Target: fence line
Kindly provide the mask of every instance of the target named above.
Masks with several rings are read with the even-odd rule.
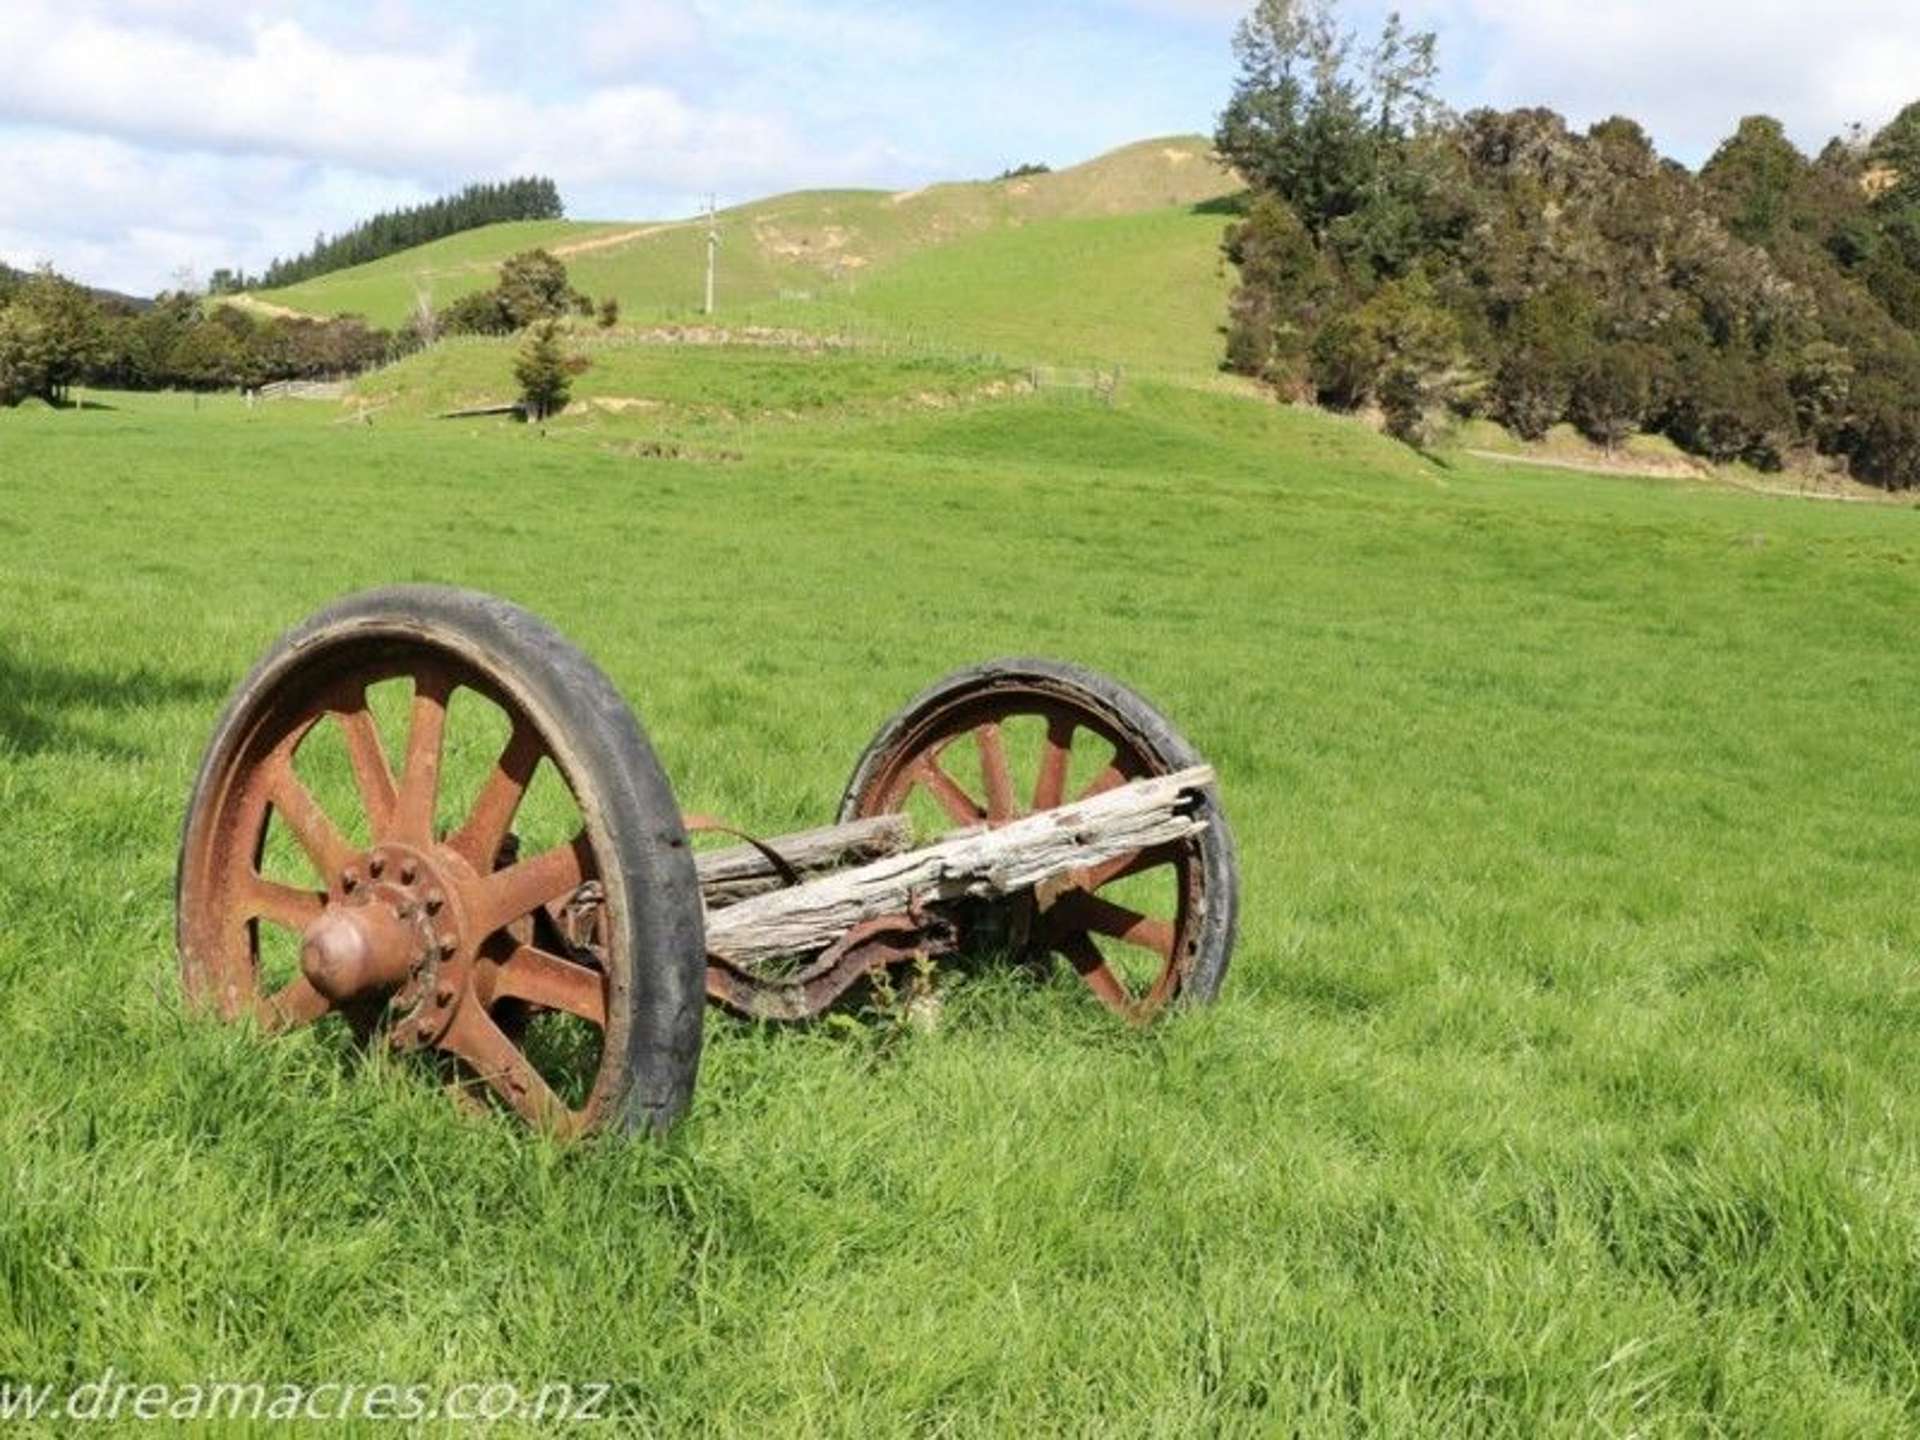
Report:
[[[1124,376],[1124,368],[1117,366],[1111,369],[1066,367],[1034,365],[1028,368],[1030,382],[1036,394],[1051,391],[1082,392],[1111,408],[1116,404]]]
[[[302,399],[309,400],[340,400],[346,397],[349,386],[345,381],[318,381],[286,380],[260,386],[255,394],[262,400]]]
[[[966,346],[908,331],[861,322],[864,317],[842,316],[815,330],[770,323],[747,310],[728,323],[703,317],[651,320],[606,331],[584,328],[573,330],[566,343],[586,354],[674,347],[760,349],[820,354],[835,353],[886,358],[928,359],[1022,372],[1036,394],[1083,395],[1109,407],[1116,406],[1128,376],[1126,366],[1095,361],[1079,366],[1034,363],[981,347]],[[516,336],[460,334],[440,336],[427,350],[495,348],[515,342]]]

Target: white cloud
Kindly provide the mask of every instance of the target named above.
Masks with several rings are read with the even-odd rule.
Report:
[[[466,40],[435,51],[344,52],[291,19],[255,24],[243,49],[232,50],[175,33],[139,29],[92,17],[55,25],[51,9],[30,1],[0,16],[0,89],[9,118],[158,145],[245,155],[291,156],[393,175],[456,175],[559,168],[589,183],[625,176],[639,182],[677,184],[722,156],[749,156],[757,167],[779,167],[797,148],[775,123],[750,115],[696,112],[668,89],[621,84],[561,99],[539,100],[486,84]]]
[[[94,282],[145,291],[166,283],[182,265],[200,270],[293,253],[307,246],[317,229],[337,228],[339,214],[419,201],[426,192],[406,182],[380,182],[287,160],[156,154],[107,137],[0,129],[0,258],[23,269],[45,261]]]
[[[416,200],[474,178],[533,172],[554,175],[566,195],[589,195],[622,215],[644,215],[661,200],[717,189],[745,196],[809,180],[857,184],[890,162],[884,145],[804,145],[778,114],[722,105],[698,107],[664,84],[606,80],[596,85],[510,82],[489,72],[476,36],[445,25],[428,32],[403,0],[379,0],[345,39],[319,33],[290,14],[235,23],[230,8],[186,0],[137,0],[111,6],[91,1],[10,0],[0,8],[0,123],[22,134],[0,161],[0,251],[18,261],[52,251],[63,267],[103,283],[153,288],[185,257],[254,267],[383,206]],[[692,45],[699,37],[694,12],[660,0],[636,0],[611,20],[633,44]]]
[[[583,68],[593,76],[632,76],[656,71],[666,63],[697,48],[704,38],[704,24],[692,7],[677,0],[622,0],[596,8],[593,20],[585,27],[582,44]]]
[[[1441,30],[1443,63],[1450,92],[1468,86],[1478,100],[1501,105],[1544,104],[1584,123],[1618,113],[1643,120],[1670,154],[1700,160],[1748,114],[1769,113],[1781,118],[1801,145],[1815,149],[1853,120],[1878,125],[1920,94],[1920,8],[1910,0],[1691,0],[1687,3],[1597,3],[1591,0],[1407,0],[1409,19]]]

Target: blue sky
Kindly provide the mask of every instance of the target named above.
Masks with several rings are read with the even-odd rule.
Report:
[[[920,4],[866,0],[342,0],[255,4],[209,0],[5,0],[0,5],[0,257],[18,265],[47,260],[92,281],[146,292],[170,283],[181,266],[260,265],[378,208],[422,200],[476,178],[534,171],[553,175],[579,217],[649,218],[686,214],[708,188],[729,202],[808,185],[906,186],[983,175],[1028,159],[1064,165],[1146,136],[1209,130],[1234,74],[1228,37],[1251,0],[935,0]],[[1456,105],[1546,103],[1584,124],[1618,110],[1645,120],[1668,153],[1697,164],[1744,112],[1777,113],[1803,145],[1816,146],[1851,118],[1877,124],[1920,91],[1920,7],[1907,0],[1692,0],[1407,0],[1409,19],[1441,30],[1446,94]],[[1384,6],[1351,2],[1344,12],[1363,31],[1377,27]]]

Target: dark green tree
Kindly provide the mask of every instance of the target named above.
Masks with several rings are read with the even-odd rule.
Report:
[[[1432,90],[1437,69],[1435,36],[1408,32],[1397,14],[1391,15],[1377,44],[1358,53],[1354,35],[1338,24],[1332,0],[1259,0],[1236,31],[1233,45],[1241,71],[1217,129],[1215,147],[1254,187],[1285,200],[1316,236],[1380,197],[1382,166],[1390,166],[1410,136],[1432,125],[1443,113]]]
[[[52,348],[51,340],[43,324],[23,308],[15,306],[0,309],[0,406],[13,406],[29,398],[47,394]]]
[[[503,306],[497,288],[463,295],[437,314],[438,327],[447,334],[503,335],[511,333],[515,326]]]
[[[1741,121],[1736,134],[1722,145],[1701,173],[1702,183],[1719,202],[1733,234],[1751,244],[1763,245],[1772,240],[1791,214],[1794,194],[1811,165],[1786,136],[1781,122],[1768,116],[1751,116]]]
[[[1229,228],[1222,249],[1238,270],[1239,282],[1230,302],[1227,354],[1227,368],[1264,379],[1297,395],[1306,377],[1306,359],[1318,306],[1334,293],[1333,278],[1313,238],[1290,207],[1272,194],[1262,194],[1253,202],[1245,219]]]
[[[9,307],[36,325],[43,334],[44,363],[38,392],[51,403],[64,404],[70,388],[101,366],[107,355],[108,334],[100,305],[89,291],[44,267],[21,286]]]
[[[242,383],[247,367],[246,351],[241,341],[224,325],[202,320],[181,334],[169,357],[170,379],[191,389],[213,390],[237,387]]]
[[[521,329],[540,321],[562,317],[573,307],[573,294],[565,266],[559,259],[542,248],[515,254],[502,264],[497,289],[499,307],[513,329]]]
[[[521,404],[528,420],[538,422],[563,409],[570,395],[570,377],[568,360],[561,346],[558,321],[549,319],[532,326],[514,364],[513,371],[521,391]]]
[[[1567,403],[1567,416],[1586,438],[1610,451],[1619,448],[1643,425],[1652,410],[1654,366],[1643,347],[1627,344],[1595,346],[1575,362]]]

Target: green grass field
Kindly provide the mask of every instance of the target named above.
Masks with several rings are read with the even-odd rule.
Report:
[[[752,353],[675,354],[621,380],[675,404],[551,428],[427,423],[402,404],[370,426],[337,426],[335,409],[108,395],[102,410],[0,414],[0,796],[9,852],[0,897],[0,1378],[404,1382],[611,1380],[642,1427],[664,1434],[1912,1434],[1920,1424],[1919,768],[1912,761],[1920,521],[1910,510],[1770,501],[1696,487],[1425,461],[1352,425],[1183,388],[1131,385],[1118,408],[1026,395],[934,408],[876,400],[923,387],[871,360],[822,380]],[[184,1014],[173,972],[171,877],[181,807],[222,696],[279,629],[347,589],[413,579],[482,586],[546,614],[600,662],[642,715],[685,803],[767,833],[824,820],[871,729],[936,674],[1001,652],[1051,653],[1111,670],[1160,702],[1219,769],[1244,861],[1243,939],[1220,1006],[1135,1035],[1115,1026],[1074,980],[953,979],[931,1035],[869,1017],[790,1032],[713,1019],[694,1118],[666,1145],[553,1145],[499,1121],[462,1119],[404,1062],[351,1066],[322,1032],[269,1044]],[[645,461],[622,440],[730,436],[736,464]]]

